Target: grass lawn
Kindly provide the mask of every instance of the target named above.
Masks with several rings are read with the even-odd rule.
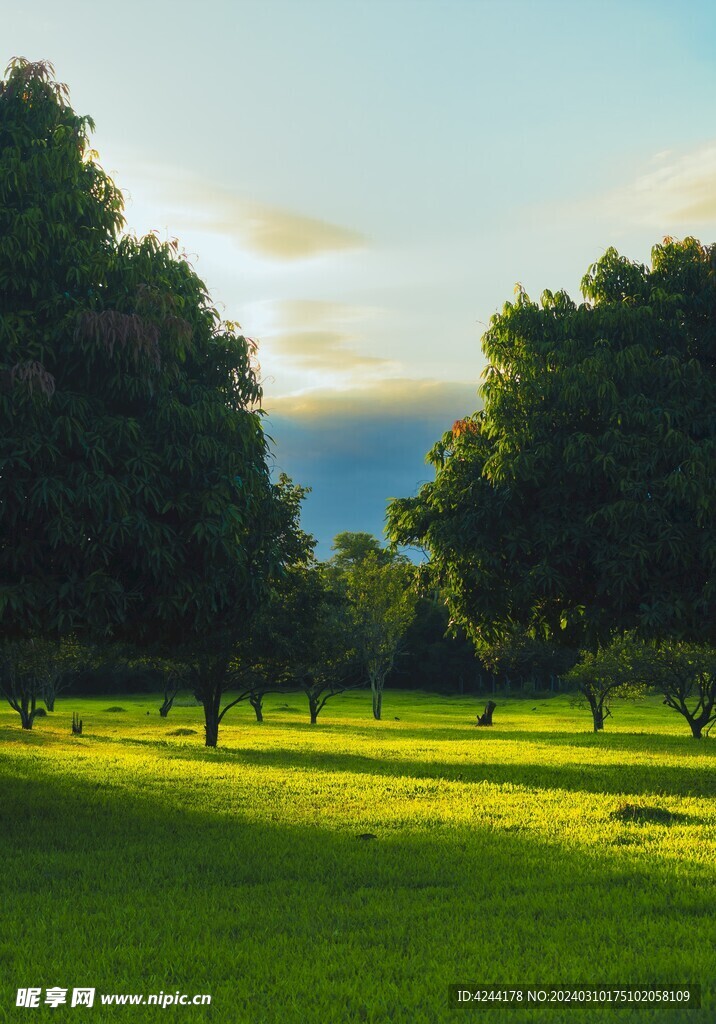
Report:
[[[655,701],[617,707],[604,735],[591,734],[589,713],[572,709],[565,698],[499,701],[492,730],[472,726],[483,701],[387,691],[382,723],[371,720],[369,693],[356,691],[330,702],[313,728],[301,695],[267,698],[264,725],[256,724],[249,706],[228,712],[216,752],[204,748],[201,710],[187,700],[164,720],[158,716],[159,697],[59,698],[56,711],[27,734],[6,704],[0,712],[0,840],[4,877],[0,908],[0,1021],[197,1021],[306,1024],[462,1021],[712,1021],[716,1019],[716,741],[693,741],[684,720]],[[702,984],[704,1009],[448,1009],[448,984]],[[211,1006],[14,1007],[17,988],[94,986],[98,993],[209,993]],[[69,735],[73,710],[84,718],[84,736]],[[646,809],[634,817],[621,812],[626,804]]]

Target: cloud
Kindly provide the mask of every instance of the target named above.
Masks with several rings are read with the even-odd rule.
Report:
[[[603,201],[605,211],[627,221],[661,229],[673,226],[704,225],[716,223],[716,143],[710,143],[689,153],[679,155],[667,150],[653,157],[656,168],[640,176],[633,182],[609,194]]]
[[[331,389],[318,389],[298,394],[265,399],[265,406],[271,418],[276,417],[303,425],[360,421],[413,420],[425,423],[445,422],[444,429],[448,428],[454,420],[474,411],[481,403],[477,396],[477,381],[468,383],[405,378],[387,378],[368,385],[341,390]]]
[[[271,311],[273,324],[277,330],[285,330],[313,328],[319,325],[355,323],[368,318],[380,312],[378,309],[322,300],[293,300],[274,301]]]
[[[274,336],[267,340],[264,348],[271,354],[285,355],[294,363],[307,369],[350,374],[363,371],[376,372],[381,369],[395,368],[396,362],[376,356],[365,355],[353,350],[349,346],[352,337],[336,331],[317,330],[315,331],[296,331]]]
[[[286,471],[295,481],[312,488],[302,515],[303,526],[320,540],[319,557],[329,557],[331,537],[341,530],[367,530],[381,537],[384,528],[386,504],[390,497],[414,495],[421,484],[432,478],[433,472],[424,460],[427,452],[456,419],[474,411],[481,404],[476,396],[477,383],[447,382],[403,378],[382,380],[369,387],[354,388],[341,392],[326,389],[268,400],[267,434],[273,439],[275,472]]]
[[[163,199],[175,209],[174,222],[183,221],[185,226],[230,238],[241,248],[268,259],[286,261],[301,260],[339,251],[363,248],[366,244],[364,236],[347,228],[281,208],[255,202],[221,186],[184,178],[164,183]]]
[[[262,337],[262,349],[269,363],[276,357],[284,357],[294,368],[329,376],[334,383],[345,377],[349,381],[361,376],[368,379],[399,371],[399,362],[364,352],[366,339],[354,330],[356,326],[382,311],[375,309],[321,300],[283,300],[266,304],[260,315],[264,322]]]

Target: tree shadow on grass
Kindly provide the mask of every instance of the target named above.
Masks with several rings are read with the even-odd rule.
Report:
[[[585,722],[583,728],[573,731],[509,728],[498,723],[491,728],[479,728],[472,722],[448,726],[415,725],[406,723],[396,724],[388,719],[363,726],[351,721],[322,719],[317,726],[312,727],[308,721],[276,721],[267,715],[262,727],[267,732],[272,729],[299,732],[310,729],[335,734],[350,728],[351,734],[373,740],[380,737],[382,729],[390,742],[402,739],[429,741],[471,741],[478,743],[488,740],[528,743],[532,742],[563,746],[621,750],[643,750],[647,743],[649,752],[713,757],[716,765],[716,743],[707,737],[700,741],[694,740],[686,726],[677,734],[654,733],[646,730],[594,733]],[[245,723],[227,719],[226,724],[240,726]]]
[[[3,771],[0,846],[8,883],[3,896],[3,968],[3,1006],[13,1006],[17,988],[31,984],[92,985],[100,992],[210,992],[212,1008],[192,1008],[192,1021],[256,1021],[285,1024],[390,1020],[399,1024],[441,1024],[455,1019],[447,1004],[448,984],[622,983],[702,982],[710,978],[715,927],[712,914],[714,872],[703,864],[680,864],[677,886],[670,865],[597,851],[571,849],[516,832],[502,833],[480,827],[411,831],[384,827],[363,818],[331,830],[313,822],[299,825],[241,814],[182,808],[124,785],[110,789],[44,768],[41,778],[17,778]],[[76,1014],[69,1007],[38,1009],[33,1020],[73,1021]],[[165,1020],[164,1010],[144,1007],[141,1020]],[[671,1017],[639,1011],[638,1021],[679,1020]],[[378,838],[368,844],[357,837],[369,826]],[[516,1010],[510,1021],[533,1020]],[[556,1010],[549,1021],[566,1020]]]
[[[562,789],[595,793],[710,797],[716,795],[716,775],[711,768],[654,764],[598,764],[586,762],[556,765],[536,762],[507,763],[491,761],[425,761],[397,758],[383,758],[357,754],[314,750],[299,751],[291,748],[263,750],[250,747],[224,747],[212,752],[201,748],[190,753],[185,749],[162,745],[162,751],[172,758],[195,760],[203,756],[228,763],[234,762],[268,767],[358,773],[370,775],[450,780],[464,782],[520,785],[532,789]]]

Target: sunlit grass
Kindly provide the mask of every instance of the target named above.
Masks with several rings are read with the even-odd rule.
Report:
[[[312,728],[301,696],[269,697],[262,726],[243,706],[227,717],[216,752],[204,748],[201,708],[181,705],[161,720],[157,698],[64,699],[27,734],[9,708],[0,712],[0,840],[6,872],[0,944],[4,1020],[32,1014],[34,1019],[153,1020],[168,1012],[198,1020],[262,1022],[442,1021],[477,1012],[447,1010],[449,983],[703,983],[705,1003],[713,1008],[714,897],[716,893],[716,742],[692,740],[679,717],[655,701],[618,707],[603,736],[589,732],[589,716],[572,708],[565,698],[499,701],[493,729],[475,729],[476,700],[388,693],[383,723],[371,720],[369,695],[360,691],[335,700]],[[212,1007],[15,1010],[14,993],[19,986],[86,985],[108,992],[211,992]],[[509,1011],[506,1019],[574,1020],[583,1010]],[[711,1012],[639,1011],[638,1020],[711,1020]],[[83,737],[69,735],[73,710],[85,720]],[[508,1011],[478,1011],[495,1021]],[[587,1011],[599,1020],[617,1011]]]

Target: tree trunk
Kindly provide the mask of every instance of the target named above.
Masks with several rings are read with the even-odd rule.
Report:
[[[34,718],[34,708],[30,709],[26,701],[23,701],[20,709],[21,724],[23,729],[28,730],[32,730]]]
[[[205,658],[200,667],[199,689],[198,694],[202,701],[205,717],[205,745],[213,748],[217,746],[221,713],[221,700],[225,688],[228,657],[222,654],[218,654],[213,658]]]
[[[46,709],[49,712],[54,712],[55,708],[55,693],[48,693],[43,698]]]
[[[318,700],[314,700],[309,696],[308,701],[309,699],[310,724],[313,725],[317,724],[318,712]]]
[[[166,688],[164,694],[163,702],[160,707],[159,712],[161,717],[166,718],[168,715],[179,692],[179,688],[174,689]]]
[[[701,720],[696,720],[692,718],[688,718],[689,723],[692,732],[693,738],[698,739],[702,739],[702,728],[703,728]]]
[[[371,685],[372,693],[372,705],[373,715],[375,720],[381,720],[382,706],[382,688],[377,683]]]
[[[212,684],[209,691],[203,699],[203,703],[205,718],[205,745],[213,748],[217,747],[219,728],[219,721],[221,698],[221,688]]]
[[[603,708],[597,703],[590,700],[589,703],[593,718],[593,731],[595,732],[603,731],[604,725],[604,717]]]
[[[214,701],[210,700],[204,704],[205,722],[205,746],[214,748],[217,746],[218,740],[219,725],[218,718],[218,707]]]
[[[255,712],[257,722],[262,723],[264,719],[263,718],[262,709],[263,695],[258,695],[249,697],[249,701]]]

